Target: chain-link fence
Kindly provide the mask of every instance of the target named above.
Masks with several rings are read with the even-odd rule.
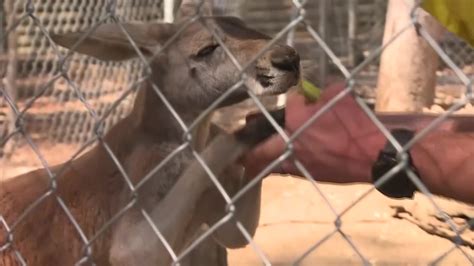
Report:
[[[53,52],[45,37],[31,20],[24,20],[4,41],[3,49],[8,48],[8,54],[4,53],[2,65],[3,83],[11,91],[11,95],[20,106],[25,104],[41,91],[42,96],[25,116],[28,128],[34,139],[68,143],[84,143],[91,137],[90,130],[93,122],[83,110],[78,110],[77,98],[72,95],[64,81],[59,80],[50,86],[43,86],[57,70],[58,64]],[[305,8],[308,20],[318,32],[326,32],[323,37],[344,66],[351,70],[372,51],[382,44],[383,30],[387,5],[387,1],[373,0],[363,0],[354,5],[352,1],[336,1],[320,9],[321,2],[309,2]],[[141,70],[136,62],[118,63],[106,63],[74,53],[71,77],[82,89],[84,95],[96,109],[99,114],[111,106],[111,100],[136,79]],[[106,2],[84,2],[44,3],[36,4],[36,13],[46,30],[58,32],[71,32],[86,29],[99,20],[105,11]],[[254,1],[220,1],[217,6],[222,12],[239,16],[252,27],[273,36],[295,15],[296,9],[290,1]],[[320,47],[314,45],[314,40],[304,27],[300,25],[291,30],[287,37],[290,44],[294,45],[302,57],[306,75],[309,80],[318,84],[328,72],[338,71]],[[137,2],[118,2],[117,11],[123,21],[150,21],[164,19],[163,1],[139,1]],[[474,61],[474,49],[460,39],[451,35],[439,44],[459,67],[470,67]],[[444,85],[439,88],[435,103],[445,106],[451,104],[455,98],[460,96],[459,85],[455,77],[442,64],[438,81]],[[374,90],[378,71],[378,58],[366,68],[358,75],[358,90],[363,92],[364,98],[372,104],[375,100]],[[12,23],[24,15],[26,6],[24,1],[5,1],[3,8],[4,27]],[[5,137],[13,127],[14,116],[4,103],[1,107],[0,130]],[[119,106],[107,120],[105,125],[107,129],[130,111],[130,104],[124,104]],[[276,10],[269,19],[264,15],[267,10]],[[11,140],[11,145],[24,143],[18,143]]]
[[[5,1],[2,7],[5,21],[6,29],[10,30],[3,40],[3,44],[9,54],[3,54],[2,63],[3,69],[2,82],[10,92],[11,96],[21,110],[30,104],[34,98],[35,103],[23,117],[30,133],[34,139],[73,143],[84,143],[91,135],[90,130],[95,122],[81,107],[80,101],[68,87],[67,81],[54,78],[60,66],[56,55],[44,33],[48,32],[63,33],[81,31],[89,28],[100,20],[106,13],[108,3],[104,1],[47,1],[30,4],[26,1]],[[104,62],[74,53],[70,65],[70,77],[81,89],[83,96],[99,115],[112,106],[115,98],[126,89],[128,84],[135,82],[142,70],[137,62],[115,63]],[[163,18],[163,1],[117,1],[117,12],[120,21],[155,21]],[[130,111],[130,104],[122,104],[105,121],[106,130]],[[4,116],[2,120],[3,138],[15,119],[4,103],[1,112]],[[34,14],[34,18],[27,18],[28,14]]]
[[[30,187],[19,196],[23,202],[13,200],[14,191],[0,191],[0,241],[0,262],[6,265],[23,265],[49,259],[54,266],[56,262],[73,261],[78,264],[108,264],[111,239],[110,232],[138,206],[139,218],[132,223],[150,229],[155,242],[149,243],[139,242],[139,248],[161,246],[174,264],[186,263],[189,258],[216,257],[213,261],[222,261],[221,249],[215,242],[209,243],[211,237],[229,221],[235,224],[238,231],[249,243],[264,264],[272,264],[261,249],[252,239],[252,233],[237,219],[238,201],[250,194],[262,179],[293,154],[292,147],[304,130],[316,123],[324,113],[329,112],[345,95],[352,95],[360,107],[387,138],[396,144],[393,137],[362,98],[352,93],[362,72],[375,63],[384,49],[380,38],[372,48],[364,40],[357,46],[352,39],[344,53],[355,56],[354,49],[368,53],[359,59],[341,60],[342,55],[333,53],[333,45],[328,45],[321,31],[325,25],[314,26],[312,12],[307,12],[317,1],[285,1],[292,11],[292,16],[248,62],[239,62],[234,49],[225,45],[226,40],[206,24],[202,25],[235,66],[242,74],[237,83],[229,85],[226,91],[231,92],[243,86],[288,145],[286,152],[250,181],[231,193],[225,185],[225,177],[215,176],[196,150],[191,149],[193,139],[188,136],[207,114],[231,93],[222,93],[211,106],[193,117],[179,117],[183,106],[173,106],[165,95],[171,96],[150,72],[161,68],[144,56],[146,50],[132,37],[136,34],[124,25],[129,21],[157,21],[163,18],[163,3],[159,1],[68,1],[56,2],[26,0],[5,2],[3,14],[12,14],[4,22],[2,65],[2,113],[9,117],[4,122],[7,128],[1,142],[2,147],[18,137],[31,148],[46,170],[38,175],[43,175],[45,179],[28,181],[38,185],[37,190]],[[320,47],[333,69],[345,77],[347,88],[318,111],[291,135],[286,135],[263,106],[247,81],[250,75],[245,72],[269,51],[277,41],[285,41],[286,36],[295,36],[300,31],[308,46]],[[155,210],[140,207],[144,200],[139,193],[153,193],[153,203],[171,202],[165,196],[167,191],[177,186],[177,180],[156,181],[152,179],[167,179],[167,175],[178,176],[190,159],[196,159],[208,173],[226,211],[189,243],[176,243],[183,239],[168,239],[178,233],[165,230],[180,224],[181,220],[172,220],[175,211],[154,216]],[[466,264],[474,264],[473,256],[462,247],[466,242],[465,234],[472,230],[473,217],[464,217],[465,222],[461,225],[445,214],[423,182],[406,165],[406,151],[450,116],[456,110],[468,104],[472,98],[472,78],[462,68],[472,63],[472,48],[455,39],[456,45],[440,46],[422,26],[417,29],[451,70],[451,78],[461,84],[463,97],[430,124],[422,129],[410,143],[401,148],[402,159],[397,166],[382,177],[377,184],[382,184],[395,175],[397,170],[404,169],[421,192],[427,196],[453,234],[451,247],[431,260],[433,264],[440,262],[457,249],[464,255]],[[117,24],[139,57],[131,61],[116,63],[97,60],[53,45],[52,34],[82,31],[85,38],[106,23]],[[110,127],[130,113],[135,92],[150,83],[154,99],[158,112],[147,115],[148,119],[177,123],[181,130],[173,133],[189,137],[181,142],[162,147],[158,150],[143,145],[157,140],[145,135],[131,134],[133,121],[128,121],[128,127],[115,128],[115,134],[133,137],[121,143],[107,137]],[[293,263],[298,264],[328,240],[339,234],[364,264],[370,264],[370,259],[345,231],[342,225],[348,212],[375,190],[371,188],[340,212],[332,207],[331,199],[320,190],[317,176],[311,176],[308,166],[295,159],[291,159],[304,177],[314,185],[315,190],[335,213],[334,227],[297,258]],[[66,164],[52,167],[36,144],[42,139],[35,136],[45,134],[55,141],[76,141],[83,143]],[[114,212],[104,216],[101,210],[103,202],[93,202],[86,205],[94,210],[86,215],[96,225],[82,224],[80,195],[87,198],[95,193],[111,196],[117,192],[115,182],[123,182],[123,197],[112,203]],[[204,8],[198,3],[193,14],[151,57],[158,58],[174,45],[180,45],[178,40],[182,34],[189,34],[196,22],[205,21]],[[142,163],[141,158],[131,158],[123,155],[136,148],[139,154],[157,153],[164,157],[156,158],[136,176],[131,176]],[[100,147],[99,159],[81,170],[82,163],[88,160],[80,156],[92,146]],[[64,175],[83,175],[84,183],[64,191],[67,181],[60,177]],[[69,243],[59,243],[47,237],[58,233],[77,238]],[[201,104],[199,97],[194,96],[189,102],[188,108]],[[55,217],[40,217],[42,212],[48,213],[51,208],[56,209]],[[109,175],[121,180],[96,181],[99,177]],[[186,58],[187,69],[179,69],[185,73],[196,71]],[[173,204],[195,205],[192,203],[171,199]],[[157,129],[162,125],[149,125],[141,131]],[[383,26],[383,17],[376,16],[377,27]],[[64,224],[64,229],[40,223]],[[28,235],[32,235],[34,243],[28,245]],[[358,35],[349,29],[344,35]],[[137,243],[132,238],[127,241],[131,246]],[[413,27],[418,22],[414,19],[409,26]],[[61,251],[70,251],[70,258]],[[96,215],[106,220],[94,220]],[[12,183],[4,183],[11,190]],[[181,250],[172,249],[181,244]],[[49,253],[38,254],[42,249]],[[40,227],[49,229],[41,232]],[[208,252],[206,257],[199,253]]]
[[[383,34],[388,0],[359,0],[357,1],[331,1],[323,7],[321,1],[308,2],[305,6],[307,14],[307,20],[320,34],[324,34],[323,38],[340,60],[343,65],[349,69],[353,69],[373,51],[382,45]],[[290,1],[241,1],[238,14],[253,27],[268,34],[273,35],[286,25],[295,13],[295,8]],[[308,79],[316,83],[321,82],[326,72],[338,71],[320,47],[314,45],[314,40],[304,26],[297,26],[287,40],[294,45],[301,55],[308,74]],[[470,67],[474,61],[474,49],[459,38],[450,34],[439,43],[443,49],[459,67]],[[371,103],[375,101],[374,89],[376,85],[379,63],[379,59],[375,58],[373,63],[363,69],[358,75],[358,88],[362,93],[367,101]],[[447,70],[443,62],[440,67],[439,82],[448,87],[448,94],[451,87],[461,88],[454,77]],[[451,97],[446,100],[445,89],[440,87],[435,102],[442,105],[452,104]],[[265,16],[266,10],[274,10],[271,16]],[[321,65],[327,70],[321,72]],[[468,70],[472,76],[472,71]]]

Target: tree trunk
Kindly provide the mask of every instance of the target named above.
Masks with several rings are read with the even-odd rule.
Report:
[[[439,57],[424,38],[418,35],[414,26],[400,35],[382,52],[376,96],[376,111],[381,112],[421,112],[424,107],[430,107],[433,103],[435,93],[436,77],[436,72],[439,62]],[[416,0],[390,0],[388,7],[383,41],[384,45],[389,42],[392,38],[406,27],[410,21],[410,13]],[[436,40],[440,40],[445,30],[436,20],[423,10],[419,8],[418,13],[418,20],[424,29]]]

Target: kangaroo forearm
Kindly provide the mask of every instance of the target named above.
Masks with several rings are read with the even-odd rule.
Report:
[[[188,229],[193,222],[197,204],[205,190],[213,185],[207,173],[197,160],[193,160],[177,180],[175,184],[162,201],[149,213],[157,228],[176,254],[179,255],[183,248],[185,236],[191,233]],[[115,238],[113,252],[113,258],[121,265],[150,265],[154,262],[160,261],[164,263],[170,257],[168,251],[151,229],[148,221],[141,218],[139,222],[133,221],[123,223],[115,233]],[[229,162],[235,161],[241,152],[239,148],[242,147],[232,135],[223,134],[216,137],[204,151],[201,155],[203,159],[214,174],[218,176]],[[136,264],[132,261],[138,261],[142,264]],[[226,153],[226,157],[221,155]]]
[[[193,160],[191,164],[179,178],[177,182],[159,205],[152,211],[151,215],[154,221],[157,221],[157,225],[164,235],[167,240],[171,243],[175,243],[176,240],[181,239],[194,213],[197,203],[205,190],[213,185],[211,180],[207,172],[197,160]],[[218,177],[229,164],[236,161],[245,148],[231,135],[223,134],[216,137],[204,151],[201,155],[209,169]]]
[[[179,178],[177,182],[162,201],[163,202],[152,211],[152,218],[158,222],[158,227],[169,241],[174,244],[177,239],[181,239],[189,222],[192,217],[197,204],[204,191],[213,185],[208,173],[203,167],[199,161],[193,160],[187,168]],[[274,134],[275,130],[271,124],[265,117],[260,115],[255,117],[247,122],[246,126],[233,134],[227,134],[223,133],[215,137],[202,153],[201,157],[207,166],[215,176],[219,178],[226,169],[235,162],[246,152],[253,146]],[[284,110],[271,111],[271,114],[280,125],[284,125]]]
[[[242,226],[246,229],[250,236],[254,235],[258,226],[260,211],[260,204],[262,183],[261,181],[248,190],[239,200],[235,202],[234,207],[235,207],[234,214],[231,220],[220,226],[215,232],[214,236],[220,244],[228,248],[241,248],[249,243],[237,226],[237,222],[240,222]],[[224,204],[223,208],[219,210],[213,220],[208,222],[211,226],[228,214]]]
[[[472,185],[474,180],[474,133],[435,132],[427,136],[412,148],[412,156],[415,164],[418,170],[422,181],[432,193],[472,203],[474,203],[474,186]]]
[[[207,189],[213,186],[212,182],[207,171],[198,160],[193,160],[180,176],[175,184],[158,205],[154,208],[150,214],[158,229],[166,240],[171,246],[175,252],[179,252],[182,248],[184,235],[190,233],[188,229],[192,222],[198,203]],[[226,169],[235,162],[247,151],[256,144],[271,136],[275,130],[265,117],[261,116],[248,121],[245,127],[234,134],[227,134],[223,133],[216,136],[201,154],[201,157],[207,167],[218,179]],[[157,246],[158,250],[154,250],[153,256],[167,256],[167,251],[164,246],[158,243],[158,239],[145,228],[149,228],[147,221],[143,220],[128,227],[126,235],[137,235],[141,236],[141,241],[149,246]],[[279,124],[284,125],[284,110],[273,111],[272,114]]]

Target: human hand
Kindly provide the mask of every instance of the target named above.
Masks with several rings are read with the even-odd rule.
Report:
[[[293,159],[299,160],[314,178],[320,181],[340,183],[363,182],[369,182],[371,167],[376,158],[379,151],[383,146],[386,140],[367,115],[349,94],[341,99],[330,109],[324,113],[296,138],[294,145],[294,154],[273,171],[282,174],[302,175],[293,163]],[[344,90],[344,83],[336,83],[328,88],[323,92],[319,101],[314,104],[307,104],[304,97],[298,93],[291,93],[288,97],[286,109],[285,126],[286,133],[290,136],[332,99]],[[244,164],[250,176],[255,176],[269,164],[281,155],[286,150],[286,145],[281,136],[275,135],[257,147],[244,158]]]

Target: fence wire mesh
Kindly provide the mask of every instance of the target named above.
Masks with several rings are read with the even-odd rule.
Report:
[[[327,16],[325,20],[318,19],[320,10],[318,2],[310,2],[305,5],[308,20],[315,29],[331,32],[328,36],[322,37],[345,66],[351,69],[382,43],[383,31],[387,1],[373,0],[363,0],[352,6],[351,1],[334,1],[326,9]],[[58,63],[47,40],[30,20],[25,20],[10,34],[3,48],[10,46],[7,53],[3,53],[3,81],[12,91],[11,95],[19,105],[25,105],[42,88],[42,84],[57,71]],[[61,79],[46,89],[36,105],[25,116],[28,128],[34,139],[50,141],[56,143],[84,143],[91,137],[90,129],[93,123],[84,111],[77,108],[77,101]],[[134,83],[142,70],[136,60],[124,63],[107,63],[75,53],[71,63],[71,77],[80,87],[93,106],[101,113],[109,107],[113,98],[126,88],[128,84]],[[104,14],[105,2],[92,3],[87,2],[42,3],[37,5],[36,14],[47,30],[59,33],[72,32],[87,29]],[[267,34],[275,35],[296,12],[290,1],[264,1],[260,2],[238,1],[217,1],[216,8],[227,14],[240,16],[253,27]],[[329,64],[331,69],[334,68],[322,49],[314,44],[314,39],[302,25],[298,25],[288,36],[288,42],[294,45],[304,59],[305,71],[309,80],[318,83],[326,74],[319,72],[321,67]],[[151,21],[163,18],[163,1],[139,1],[137,2],[118,2],[117,11],[123,21]],[[465,67],[469,74],[473,72],[469,67],[474,63],[474,49],[456,36],[449,36],[440,43],[441,47],[459,67]],[[443,65],[437,81],[444,87],[437,91],[435,103],[444,106],[453,104],[452,94],[459,98],[460,93],[456,78]],[[374,58],[375,62],[366,67],[358,76],[358,83],[367,101],[374,104],[375,96],[373,89],[376,85],[378,66],[378,58]],[[3,7],[4,26],[25,14],[25,1],[6,1]],[[0,112],[0,130],[4,136],[12,128],[12,115],[4,103]],[[121,104],[106,121],[106,130],[130,111],[131,99],[128,104]],[[275,10],[272,18],[266,18],[265,13],[270,9]],[[10,145],[22,145],[21,139],[11,140]],[[445,93],[455,86],[455,93]]]
[[[4,39],[9,53],[3,55],[2,65],[11,67],[5,69],[3,82],[7,84],[12,92],[11,96],[22,110],[36,95],[41,94],[41,98],[35,100],[35,107],[25,114],[26,125],[33,138],[41,140],[47,139],[56,142],[84,143],[91,136],[90,129],[94,123],[86,112],[80,109],[81,105],[78,100],[69,89],[65,81],[60,79],[49,85],[43,86],[52,79],[60,66],[56,54],[44,32],[62,33],[82,31],[89,28],[95,24],[107,13],[107,1],[64,1],[60,2],[48,1],[30,4],[26,1],[5,1],[3,8],[6,28],[11,31]],[[80,86],[84,96],[96,111],[101,114],[113,105],[113,101],[120,93],[124,91],[127,85],[135,82],[142,70],[136,61],[123,63],[105,62],[74,53],[71,59],[69,70],[70,77]],[[153,21],[163,18],[162,1],[118,1],[116,5],[118,18],[123,21]],[[116,108],[106,121],[106,129],[127,114],[130,109],[130,104],[124,104]],[[4,121],[4,132],[7,128],[8,121]],[[8,113],[3,106],[2,113]],[[26,17],[31,13],[34,17]]]
[[[228,221],[234,222],[265,266],[272,264],[262,248],[252,240],[252,235],[235,216],[238,201],[284,161],[291,157],[294,144],[305,130],[316,122],[346,96],[351,95],[360,107],[387,138],[399,149],[401,158],[398,166],[385,174],[375,185],[385,183],[400,170],[405,170],[421,192],[428,198],[455,235],[450,248],[432,259],[431,264],[437,264],[457,249],[466,257],[466,264],[474,264],[472,256],[463,247],[463,234],[471,230],[474,223],[472,217],[462,226],[445,214],[429,190],[416,174],[407,167],[407,150],[419,141],[455,112],[472,101],[472,72],[469,76],[464,67],[472,62],[474,54],[472,48],[455,38],[449,39],[456,45],[440,44],[421,26],[417,28],[420,36],[426,40],[450,70],[450,79],[462,85],[463,90],[458,100],[429,125],[422,129],[411,142],[402,147],[375,114],[365,99],[355,92],[360,84],[358,79],[364,70],[376,63],[385,48],[379,40],[378,45],[369,45],[364,41],[366,55],[352,65],[342,59],[318,27],[309,9],[327,1],[285,1],[292,9],[292,18],[272,33],[274,38],[248,62],[239,62],[219,34],[203,25],[223,48],[243,77],[192,122],[182,118],[150,74],[152,60],[145,57],[125,27],[125,21],[157,21],[163,18],[163,1],[128,1],[122,0],[86,1],[63,1],[59,3],[44,1],[25,0],[5,2],[4,14],[10,14],[4,24],[5,30],[0,43],[6,43],[2,56],[2,112],[11,115],[5,124],[9,124],[0,143],[2,147],[18,138],[28,144],[48,175],[47,188],[39,197],[28,203],[26,208],[13,220],[9,220],[8,213],[0,213],[0,226],[3,232],[0,244],[0,255],[13,254],[18,264],[29,265],[22,250],[16,248],[16,229],[29,215],[36,214],[46,200],[53,199],[80,240],[81,252],[76,265],[100,264],[105,261],[94,261],[94,247],[102,236],[133,208],[138,206],[143,219],[139,222],[151,228],[172,259],[174,266],[182,263]],[[222,178],[215,175],[199,153],[192,148],[190,135],[206,115],[210,113],[235,89],[247,85],[246,70],[272,48],[275,43],[298,31],[303,33],[307,47],[316,46],[331,63],[333,68],[344,76],[347,87],[310,118],[293,134],[287,135],[271,116],[257,95],[248,88],[249,97],[272,124],[287,144],[289,149],[236,193],[231,194],[222,183]],[[173,250],[173,243],[156,223],[150,210],[141,207],[139,203],[140,189],[150,186],[151,179],[158,177],[163,169],[177,166],[172,164],[176,158],[183,155],[186,151],[206,169],[210,179],[224,201],[227,213],[212,224],[182,250]],[[184,141],[167,150],[168,155],[135,182],[128,171],[131,163],[122,161],[114,146],[120,144],[107,142],[106,135],[110,128],[130,112],[135,93],[146,83],[150,83],[157,98],[159,98],[169,114],[181,127]],[[71,206],[60,191],[61,185],[57,178],[85,151],[94,145],[101,146],[128,188],[130,196],[128,200],[93,232],[85,230],[74,215],[76,206]],[[85,35],[92,34],[100,24],[113,23],[121,28],[138,55],[137,59],[121,63],[107,63],[68,51],[53,44],[50,34],[83,31]],[[318,239],[293,262],[298,265],[313,252],[326,242],[337,235],[343,238],[364,265],[371,265],[371,260],[343,228],[345,218],[349,212],[376,189],[370,189],[341,211],[336,210],[328,196],[320,189],[317,176],[312,176],[304,163],[292,158],[293,162],[303,176],[313,185],[315,190],[325,201],[334,214],[334,228]],[[35,136],[46,132],[55,141],[76,141],[82,144],[65,165],[52,167],[37,144],[41,139]],[[198,4],[194,16],[157,51],[152,58],[159,56],[166,48],[174,45],[177,37],[193,22],[206,18]],[[371,25],[383,25],[382,17],[377,16],[374,23],[366,22]],[[406,28],[420,26],[415,15],[413,20]],[[40,127],[36,127],[36,120],[42,121]],[[10,266],[8,259],[0,260]],[[367,34],[368,39],[376,34]],[[412,13],[419,9],[417,4]],[[401,35],[395,34],[393,40]],[[373,1],[379,4],[383,1]]]

